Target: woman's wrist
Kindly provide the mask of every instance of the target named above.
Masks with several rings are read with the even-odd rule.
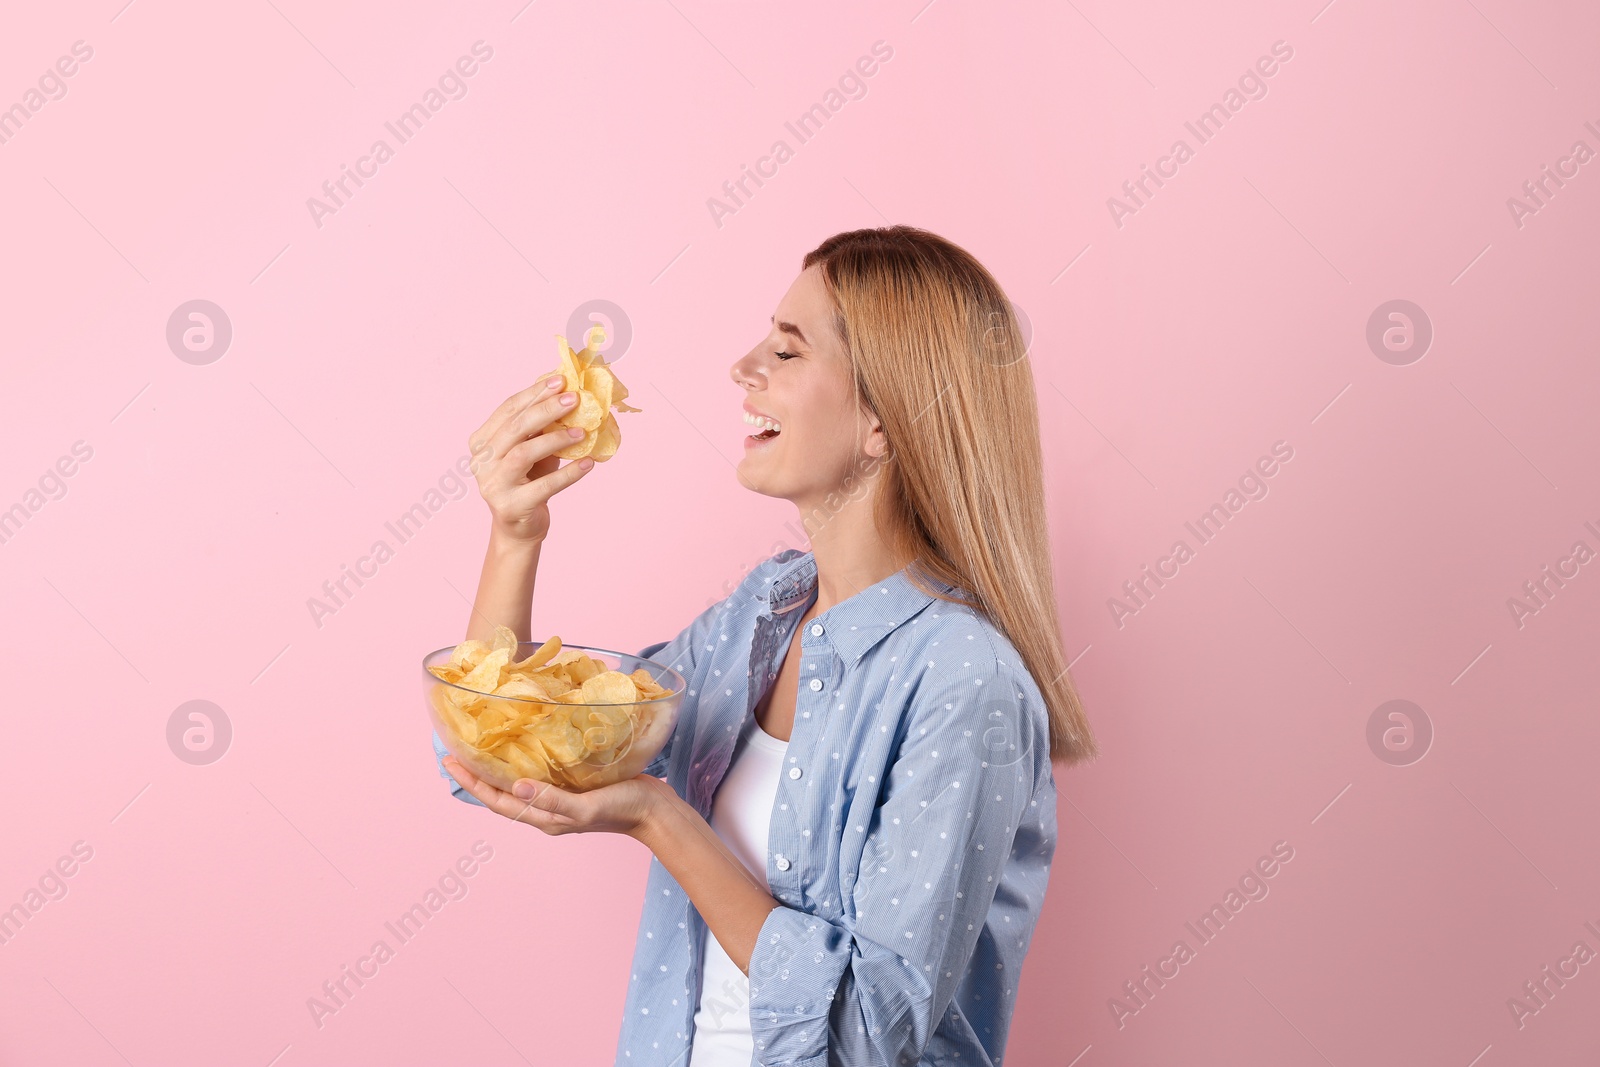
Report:
[[[657,784],[649,790],[643,813],[638,822],[628,835],[655,853],[663,843],[666,831],[672,820],[681,817],[681,812],[674,809],[684,802],[664,780],[656,779]]]
[[[530,621],[531,604],[540,552],[540,542],[516,538],[497,526],[492,526],[467,629],[467,639],[491,640],[495,624],[503,624],[527,638]]]
[[[488,549],[489,554],[498,559],[524,559],[531,555],[537,555],[542,545],[543,538],[532,539],[517,536],[498,524],[492,524],[491,528]]]

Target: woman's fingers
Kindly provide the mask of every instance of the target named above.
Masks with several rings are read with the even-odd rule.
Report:
[[[554,795],[541,795],[531,800],[524,800],[479,780],[454,758],[447,758],[444,762],[445,769],[472,795],[492,811],[508,819],[526,823],[550,834],[558,834],[570,827],[572,821],[569,816],[549,809],[549,805],[559,803]]]
[[[673,796],[672,787],[663,780],[644,775],[584,792],[572,792],[551,784],[531,779],[519,779],[513,785],[513,791],[504,791],[477,779],[453,757],[445,757],[444,767],[473,796],[493,812],[514,821],[524,822],[552,836],[574,833],[599,832],[633,834],[659,805]]]
[[[531,779],[522,779],[514,783],[512,795],[519,803],[529,806],[552,819],[567,823],[573,822],[574,813],[571,802],[575,796],[558,787]]]
[[[445,769],[461,786],[477,799],[492,807],[493,794],[499,791],[479,780],[458,761],[452,757],[447,757],[441,762]]]
[[[553,371],[540,376],[533,384],[506,398],[480,427],[469,436],[469,449],[475,454],[482,450],[496,435],[508,420],[525,409],[546,390],[548,380],[553,376],[559,376],[559,371]]]
[[[507,482],[513,488],[534,479],[533,471],[540,462],[581,441],[583,435],[574,436],[569,432],[570,428],[557,425],[510,446],[504,457],[508,475]],[[546,464],[546,473],[555,468]]]
[[[534,397],[531,402],[505,420],[490,440],[495,454],[499,456],[506,455],[516,445],[539,434],[576,407],[561,404],[559,389],[563,381],[558,377],[548,382],[547,395]]]
[[[502,499],[507,509],[513,513],[528,510],[547,501],[557,493],[576,482],[587,473],[580,465],[581,459],[568,462],[551,472],[506,490]]]
[[[442,767],[454,778],[457,783],[470,792],[479,784],[477,778],[452,756],[446,756],[442,761]]]

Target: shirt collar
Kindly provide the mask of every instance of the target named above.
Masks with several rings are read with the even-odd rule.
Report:
[[[917,588],[909,578],[909,566],[836,604],[816,617],[813,624],[821,624],[847,666],[852,666],[868,651],[890,633],[937,598]],[[765,602],[769,613],[776,616],[802,611],[814,601],[817,588],[817,571],[814,554],[808,551],[780,564],[757,591],[757,597]],[[933,587],[947,593],[953,592],[955,588],[937,578],[927,577]]]

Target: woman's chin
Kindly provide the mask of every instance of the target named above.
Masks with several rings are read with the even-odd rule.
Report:
[[[735,470],[738,481],[744,488],[758,494],[779,499],[792,499],[792,494],[784,490],[779,478],[775,476],[776,472],[769,468],[763,458],[747,454],[736,466]]]
[[[736,477],[743,488],[762,495],[772,496],[777,495],[768,488],[769,479],[756,472],[749,469],[752,465],[745,461],[741,461],[736,467]]]

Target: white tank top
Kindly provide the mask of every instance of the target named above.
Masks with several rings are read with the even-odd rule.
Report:
[[[765,733],[752,715],[742,730],[726,774],[713,799],[711,825],[730,850],[765,884],[769,825],[779,783],[779,771],[789,743]],[[695,1027],[689,1067],[749,1067],[753,1057],[753,1037],[750,1023],[748,979],[727,954],[708,928],[703,938],[703,979],[700,1000],[694,1017]]]

